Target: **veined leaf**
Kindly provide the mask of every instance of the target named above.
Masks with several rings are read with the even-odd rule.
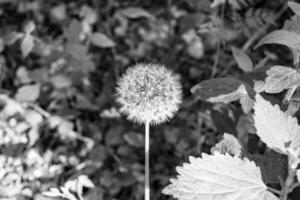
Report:
[[[278,152],[283,154],[287,154],[287,149],[297,150],[300,146],[300,127],[298,124],[297,119],[280,110],[278,105],[273,106],[271,103],[265,100],[258,94],[256,96],[256,102],[254,106],[254,123],[257,131],[256,133],[265,144],[269,147]]]
[[[293,32],[297,34],[300,34],[300,16],[296,15],[294,15],[290,20],[286,20],[282,29],[288,31]],[[300,52],[297,50],[290,47],[289,48],[293,55],[294,65],[295,65],[299,62]]]
[[[267,71],[267,77],[262,87],[263,91],[265,91],[268,93],[277,93],[281,92],[286,89],[288,89],[299,86],[300,84],[300,73],[296,70],[292,68],[288,67],[280,66],[273,66],[272,68]]]
[[[247,158],[241,159],[236,156],[233,157],[228,154],[224,155],[217,152],[213,155],[202,154],[202,158],[190,157],[190,163],[186,163],[181,167],[177,167],[177,171],[179,174],[176,179],[171,179],[171,184],[166,187],[163,191],[164,194],[171,195],[179,200],[204,200],[211,199],[234,200],[278,200],[278,198],[268,191],[266,186],[263,182],[261,173],[259,167],[256,166],[254,162],[249,161]]]
[[[295,33],[295,32],[284,30],[276,30],[278,31],[274,31],[267,35],[262,39],[259,42],[254,48],[255,49],[265,44],[270,44],[274,43],[284,45],[291,48],[292,49],[297,52],[300,52],[300,34]]]

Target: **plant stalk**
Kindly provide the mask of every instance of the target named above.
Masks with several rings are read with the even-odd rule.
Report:
[[[149,135],[150,129],[150,125],[149,121],[146,121],[145,126],[145,195],[145,200],[150,200],[150,184],[149,161],[149,157],[150,141],[149,143],[150,137],[150,133]]]
[[[294,180],[294,179],[296,175],[296,171],[295,169],[291,169],[289,165],[288,174],[288,176],[282,189],[282,194],[280,198],[282,200],[287,200],[288,198],[288,194],[293,190]]]

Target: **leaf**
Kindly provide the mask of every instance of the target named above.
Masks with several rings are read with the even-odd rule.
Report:
[[[128,7],[130,8],[123,9],[119,11],[122,15],[130,19],[134,19],[144,17],[150,19],[154,19],[154,16],[147,11],[141,8],[135,7]]]
[[[39,97],[40,93],[40,84],[34,84],[32,85],[26,85],[19,88],[15,96],[16,100],[24,102],[32,102],[36,101]]]
[[[254,96],[254,90],[246,83],[234,78],[216,78],[218,79],[213,79],[205,81],[202,82],[194,86],[191,90],[191,92],[195,94],[198,99],[207,101],[212,102],[222,102],[226,104],[230,103],[230,102],[239,100],[242,105],[242,107],[245,112],[249,112],[252,108],[250,96]]]
[[[300,184],[300,170],[299,168],[296,172],[297,179]]]
[[[188,31],[195,30],[193,29],[199,27],[204,24],[205,20],[207,20],[207,15],[206,15],[201,12],[195,12],[197,13],[186,14],[188,15],[183,15],[183,16],[179,18],[179,31],[180,33],[184,33]]]
[[[176,169],[179,174],[176,179],[170,179],[171,184],[164,188],[163,193],[167,195],[170,195],[179,200],[202,200],[211,199],[234,200],[278,200],[278,198],[271,193],[267,191],[267,186],[263,183],[260,169],[256,166],[254,162],[249,161],[247,158],[241,159],[236,156],[233,157],[228,154],[224,155],[216,152],[214,155],[208,155],[203,153],[201,158],[190,157],[190,163],[186,163],[181,167],[177,167]]]
[[[237,123],[236,128],[237,133],[237,137],[241,143],[243,147],[247,148],[248,144],[249,133],[255,134],[256,130],[254,126],[254,122],[253,115],[249,113],[250,114],[242,115],[240,116]]]
[[[126,133],[123,137],[126,142],[130,145],[138,148],[140,147],[144,147],[144,136],[138,133],[134,132],[128,132],[130,133]]]
[[[286,20],[284,23],[283,30],[294,32],[298,34],[300,34],[300,16],[294,15],[290,20]]]
[[[107,48],[116,46],[115,42],[109,38],[104,34],[103,33],[97,32],[98,33],[94,33],[92,37],[92,44],[97,46],[101,48]]]
[[[254,65],[252,61],[246,53],[239,49],[235,47],[231,47],[231,50],[233,54],[234,58],[237,63],[239,68],[245,72],[249,72],[253,71]]]
[[[288,161],[287,156],[285,155],[280,154],[272,150],[267,149],[262,155],[257,154],[251,155],[247,155],[247,157],[251,160],[252,160],[260,167],[262,174],[263,181],[266,183],[280,183],[280,180],[285,180],[287,175]]]
[[[34,44],[34,37],[28,34],[26,34],[21,43],[21,49],[22,55],[24,58],[28,56],[29,53],[33,50]]]
[[[43,192],[42,194],[49,197],[60,197],[62,195],[60,191],[56,188],[50,188],[50,191]]]
[[[242,154],[242,148],[239,142],[233,135],[226,133],[224,133],[223,138],[223,139],[214,146],[212,147],[211,152],[216,152],[216,151],[222,154],[226,154],[227,153],[233,156],[238,156],[239,158]]]
[[[240,99],[240,103],[242,108],[244,112],[245,113],[249,113],[251,111],[254,104],[255,100],[251,98],[247,95],[241,95]]]
[[[59,89],[71,87],[72,83],[71,79],[67,76],[62,74],[57,74],[59,75],[56,75],[50,78],[50,82],[54,85],[55,88]]]
[[[14,44],[18,39],[20,39],[25,36],[25,34],[12,31],[13,32],[7,33],[9,34],[5,35],[4,40],[5,44],[10,45]]]
[[[265,144],[270,148],[278,152],[283,154],[287,154],[289,148],[290,149],[294,150],[300,147],[300,127],[298,124],[297,119],[281,111],[278,105],[273,106],[271,103],[265,100],[258,94],[256,96],[256,102],[254,106],[254,123],[257,131],[256,133]]]
[[[284,23],[284,25],[282,29],[285,30],[296,33],[296,34],[300,34],[300,16],[294,15],[290,20],[286,20]],[[291,51],[293,55],[294,65],[295,65],[299,62],[300,52],[297,50],[290,48]]]
[[[27,84],[31,82],[32,81],[30,77],[29,76],[28,70],[23,66],[22,66],[18,68],[16,72],[16,77],[19,83],[23,84]]]
[[[183,40],[187,43],[187,48],[186,48],[188,55],[196,59],[199,59],[203,57],[204,53],[204,46],[201,37],[198,36],[195,30],[191,29],[191,30],[185,32],[182,36]]]
[[[300,4],[293,2],[289,1],[288,3],[288,7],[297,15],[300,16]]]
[[[213,79],[205,81],[202,82],[194,86],[191,90],[191,92],[197,96],[200,100],[209,100],[213,102],[222,101],[227,103],[239,99],[239,95],[237,91],[243,89],[243,86],[241,89],[242,82],[234,78],[216,78],[218,79]]]
[[[211,112],[210,116],[215,127],[221,132],[225,132],[229,133],[236,134],[236,128],[235,130],[236,125],[233,118],[231,117],[233,113],[228,109],[223,109],[217,110],[213,109]]]
[[[72,20],[72,21],[68,28],[64,30],[64,35],[67,39],[69,43],[78,43],[80,41],[79,38],[80,35],[82,31],[82,27],[81,23],[77,20]]]
[[[105,144],[109,145],[110,146],[114,146],[112,145],[116,146],[119,145],[123,143],[122,132],[123,132],[123,128],[119,126],[115,126],[113,127],[106,133],[105,138]]]
[[[26,35],[30,35],[35,29],[36,27],[34,23],[35,22],[30,21],[25,25],[24,30],[24,31]]]
[[[280,66],[273,66],[273,67],[269,69],[266,73],[267,73],[267,76],[263,85],[262,86],[262,90],[267,92],[268,93],[279,93],[283,91],[284,90],[299,86],[300,84],[300,73],[296,70],[292,68],[288,67]]]
[[[291,48],[292,49],[298,53],[300,52],[300,34],[295,33],[295,32],[284,30],[276,30],[278,31],[274,31],[267,35],[262,39],[259,42],[254,48],[255,49],[265,44],[270,44],[272,43],[284,45]]]

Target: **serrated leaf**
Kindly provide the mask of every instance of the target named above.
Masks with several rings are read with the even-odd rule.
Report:
[[[288,7],[297,15],[300,16],[300,4],[293,2],[289,1],[288,3]]]
[[[270,148],[278,152],[283,154],[287,154],[288,148],[293,150],[300,147],[300,127],[298,124],[297,119],[280,110],[278,105],[273,106],[271,103],[265,100],[258,94],[256,96],[256,101],[254,107],[254,123],[257,131],[256,133],[265,144]]]
[[[300,34],[298,34],[292,31],[282,30],[276,30],[278,31],[274,31],[267,35],[262,39],[259,42],[254,48],[255,49],[265,44],[272,44],[272,43],[284,45],[291,48],[292,49],[297,52],[300,52]]]
[[[147,11],[141,8],[137,7],[128,7],[130,8],[123,9],[119,11],[122,15],[128,18],[133,19],[144,17],[147,18],[152,19],[155,17]]]
[[[268,93],[279,93],[286,89],[288,89],[296,87],[300,85],[300,73],[296,70],[292,68],[288,67],[280,66],[273,66],[273,67],[269,69],[266,73],[267,73],[267,76],[263,85],[261,85],[263,91],[265,91]]]
[[[216,152],[216,151],[222,154],[226,154],[227,153],[233,156],[238,156],[239,158],[242,154],[242,147],[239,142],[233,135],[226,133],[224,133],[223,138],[223,139],[214,146],[212,147],[211,152]]]
[[[34,44],[34,37],[28,34],[26,34],[21,43],[21,49],[22,55],[24,58],[28,56],[29,53],[33,50]]]
[[[254,65],[252,61],[248,55],[246,53],[239,49],[235,47],[231,47],[231,50],[233,54],[234,58],[237,63],[239,68],[245,72],[249,72],[253,71]]]
[[[95,33],[94,33],[92,37],[92,44],[97,46],[101,48],[115,47],[114,46],[116,45],[115,42],[108,37],[104,34],[99,32]]]
[[[34,84],[32,85],[26,85],[19,88],[15,96],[16,100],[24,102],[32,102],[36,101],[39,97],[40,93],[40,84]]]
[[[278,198],[271,193],[267,191],[267,186],[263,183],[260,169],[256,166],[254,162],[249,161],[247,158],[241,159],[236,156],[233,157],[228,154],[224,155],[217,152],[213,155],[202,154],[202,158],[198,158],[190,157],[190,163],[186,163],[181,167],[177,167],[176,169],[179,174],[176,179],[170,179],[171,184],[166,187],[163,191],[164,194],[170,195],[179,200],[204,200],[211,199],[234,200],[278,200]]]

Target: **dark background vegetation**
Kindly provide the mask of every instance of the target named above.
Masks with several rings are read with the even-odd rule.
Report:
[[[181,75],[184,93],[184,100],[180,111],[170,122],[151,128],[151,186],[153,199],[169,199],[160,192],[175,175],[175,166],[187,161],[189,155],[199,156],[203,152],[210,152],[210,148],[219,141],[224,132],[236,135],[251,132],[251,127],[241,127],[237,130],[237,117],[242,111],[239,104],[215,105],[195,99],[190,92],[191,87],[200,82],[211,78],[233,76],[242,79],[246,78],[242,70],[237,67],[230,48],[234,46],[247,52],[256,64],[265,59],[264,65],[269,66],[275,64],[292,65],[292,56],[286,47],[275,45],[252,50],[258,40],[271,31],[282,27],[284,20],[291,16],[292,12],[286,8],[286,0],[252,0],[235,0],[213,7],[211,0],[153,0],[149,1],[135,0],[69,0],[65,1],[53,0],[0,0],[0,50],[1,118],[0,149],[2,162],[0,168],[7,175],[0,182],[0,191],[8,193],[9,199],[47,199],[39,194],[53,187],[58,187],[82,174],[86,174],[95,183],[95,188],[84,190],[86,199],[131,199],[135,200],[143,198],[144,177],[143,173],[144,157],[144,144],[143,127],[129,122],[117,112],[118,106],[114,101],[114,89],[119,76],[130,66],[138,62],[156,62],[164,64]],[[250,135],[251,142],[249,148],[254,153],[259,153],[260,145],[254,135]],[[15,174],[21,181],[10,174]]]

